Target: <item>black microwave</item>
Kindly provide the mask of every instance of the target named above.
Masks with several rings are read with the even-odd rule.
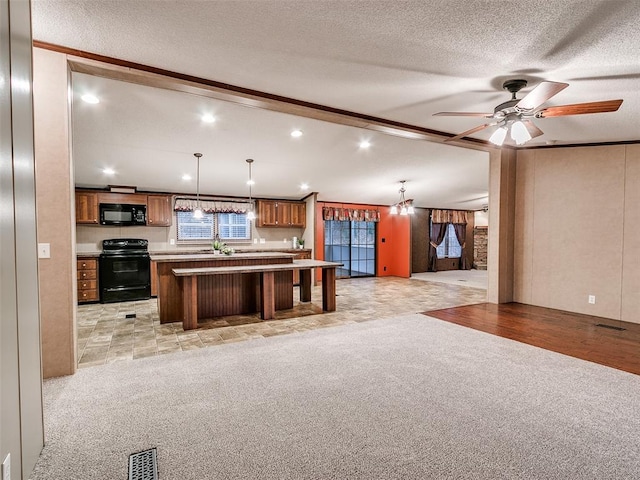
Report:
[[[146,205],[116,204],[101,203],[99,206],[100,212],[100,225],[126,226],[146,225]]]

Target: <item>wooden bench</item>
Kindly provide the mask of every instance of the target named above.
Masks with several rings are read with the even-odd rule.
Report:
[[[291,263],[259,265],[214,267],[186,268],[172,269],[172,274],[181,280],[183,299],[183,330],[198,328],[198,276],[241,274],[260,274],[260,311],[262,320],[268,320],[275,317],[274,272],[281,271],[298,270],[300,274],[300,302],[311,302],[312,268],[322,268],[322,297],[323,311],[329,312],[336,310],[335,292],[336,268],[343,265],[339,263],[305,259],[303,260],[295,260]]]

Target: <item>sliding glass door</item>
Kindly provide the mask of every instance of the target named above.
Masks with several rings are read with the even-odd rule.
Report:
[[[326,261],[330,261],[343,263],[343,267],[336,270],[337,276],[343,278],[369,276],[375,276],[376,255],[375,246],[376,235],[374,222],[361,221],[344,221],[326,220],[324,224],[325,230],[324,252]]]

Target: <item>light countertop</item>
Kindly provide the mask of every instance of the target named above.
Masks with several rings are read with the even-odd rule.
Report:
[[[266,252],[250,252],[234,253],[230,255],[207,253],[179,254],[164,254],[151,253],[151,260],[158,262],[193,261],[204,260],[210,261],[225,260],[235,258],[294,258],[296,254],[290,253],[286,253],[275,251],[270,251]]]

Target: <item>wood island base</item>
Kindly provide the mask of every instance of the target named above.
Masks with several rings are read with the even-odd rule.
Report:
[[[335,268],[342,265],[338,263],[312,260],[296,260],[291,263],[242,266],[187,268],[180,268],[172,270],[174,276],[179,279],[182,293],[183,329],[188,330],[197,328],[199,319],[198,306],[200,295],[198,288],[198,278],[205,276],[228,275],[259,275],[258,310],[263,320],[273,319],[276,311],[276,293],[275,281],[276,273],[296,270],[300,272],[300,302],[311,302],[312,268],[322,268],[322,285],[323,311],[330,312],[336,309],[335,297],[336,291],[335,279],[336,281]]]

